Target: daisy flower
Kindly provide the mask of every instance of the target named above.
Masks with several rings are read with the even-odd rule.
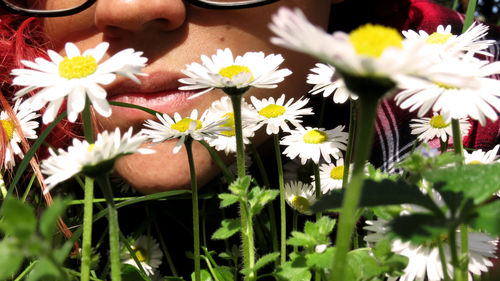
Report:
[[[26,86],[15,94],[17,98],[22,96],[36,89],[43,88],[29,99],[34,109],[38,110],[48,103],[47,108],[43,116],[43,123],[47,124],[54,120],[65,98],[67,97],[68,120],[73,123],[84,108],[88,96],[96,112],[101,115],[107,117],[111,116],[111,109],[106,99],[107,93],[101,85],[107,85],[113,82],[118,74],[123,75],[139,82],[136,75],[146,75],[140,71],[145,65],[147,59],[141,56],[143,52],[136,52],[132,49],[126,49],[116,54],[99,65],[109,46],[108,42],[102,42],[93,49],[89,49],[82,53],[74,43],[66,43],[65,48],[66,56],[64,57],[52,50],[48,50],[49,61],[43,58],[36,58],[34,62],[22,60],[23,65],[32,69],[15,69],[10,73],[15,76],[13,80],[13,85]]]
[[[160,249],[158,242],[154,238],[141,235],[135,242],[131,247],[145,272],[149,276],[155,275],[155,270],[161,265],[162,261],[163,253]],[[133,259],[128,251],[122,257],[124,264],[129,264],[138,268],[139,268],[134,259]]]
[[[292,159],[298,156],[301,160],[301,164],[303,165],[310,159],[318,165],[321,156],[327,163],[331,163],[331,156],[338,160],[342,155],[341,150],[346,150],[348,134],[347,132],[343,132],[344,126],[337,126],[335,129],[327,130],[320,128],[314,128],[310,127],[302,128],[296,128],[296,130],[290,132],[290,135],[284,137],[280,142],[281,145],[287,146],[283,152],[283,154]]]
[[[391,241],[391,250],[395,253],[408,257],[409,261],[403,275],[399,277],[399,281],[422,281],[426,280],[431,281],[439,281],[444,279],[444,275],[441,262],[439,255],[439,250],[436,241],[414,245],[409,242],[404,242],[398,238]],[[487,272],[489,267],[494,266],[489,258],[495,258],[495,254],[498,243],[496,239],[485,234],[477,232],[468,232],[469,260],[468,271],[473,274],[479,275],[483,272]],[[365,241],[375,243],[387,237],[388,228],[385,221],[380,219],[375,221],[367,221],[368,226],[365,227],[366,230],[373,232],[365,236]],[[451,264],[451,255],[448,242],[443,241],[442,245],[447,262],[448,276],[452,276],[453,268]],[[458,238],[457,242],[458,251],[460,252],[460,241]],[[446,240],[448,236],[440,236],[438,239]],[[397,278],[391,278],[387,280],[396,280]],[[469,280],[472,280],[472,276],[469,276]]]
[[[472,152],[468,152],[467,150],[464,150],[465,164],[490,164],[498,161],[498,157],[497,154],[500,147],[500,145],[496,145],[494,148],[486,152],[482,150],[476,150]]]
[[[223,50],[217,50],[216,54],[210,58],[205,55],[201,55],[202,64],[194,63],[185,66],[187,68],[180,71],[189,77],[180,79],[178,81],[188,85],[179,87],[180,90],[202,90],[189,98],[193,98],[202,95],[215,88],[223,89],[228,94],[243,94],[249,87],[264,88],[275,88],[279,82],[283,81],[285,77],[293,73],[288,69],[277,69],[284,60],[281,55],[272,54],[265,56],[263,52],[248,52],[241,56],[234,58],[231,49],[227,48]]]
[[[450,122],[446,123],[441,115],[434,113],[433,118],[425,117],[417,119],[412,119],[410,123],[410,127],[412,128],[411,134],[418,135],[418,140],[422,142],[427,142],[435,138],[440,138],[442,142],[447,142],[447,140],[452,138],[452,127]],[[460,126],[460,130],[462,137],[467,135],[471,125],[466,118],[460,118],[459,121]]]
[[[403,31],[402,33],[405,38],[412,40],[419,40],[436,49],[436,50],[440,55],[453,56],[460,56],[467,52],[476,53],[488,56],[493,56],[489,52],[483,51],[495,42],[494,40],[480,40],[488,33],[488,25],[473,23],[465,32],[457,36],[451,32],[451,26],[448,24],[445,28],[442,24],[437,27],[436,31],[430,34],[422,30],[417,32],[412,30]]]
[[[285,131],[290,131],[290,128],[287,123],[291,123],[296,127],[302,127],[300,124],[302,115],[310,115],[314,114],[311,107],[303,108],[308,102],[308,98],[301,98],[294,103],[292,98],[285,103],[285,94],[281,94],[283,95],[275,101],[273,97],[267,98],[260,100],[252,96],[250,98],[253,105],[258,112],[257,120],[254,121],[259,123],[259,127],[266,124],[266,133],[269,135],[279,133],[280,128]]]
[[[119,157],[137,152],[144,154],[152,153],[152,150],[138,147],[145,142],[147,138],[140,134],[132,135],[132,127],[121,137],[119,128],[116,128],[114,132],[105,131],[97,135],[97,140],[92,145],[85,140],[81,141],[77,139],[73,139],[73,144],[67,150],[59,149],[55,152],[54,150],[49,150],[50,154],[49,158],[42,161],[41,165],[42,173],[47,174],[46,183],[48,188],[43,191],[47,194],[53,187],[77,174],[82,173],[88,176],[93,177],[109,172],[113,169],[115,162]]]
[[[233,108],[231,100],[227,95],[222,98],[212,103],[211,107],[207,111],[206,119],[207,123],[220,121],[221,119],[228,118],[225,124],[219,125],[222,127],[227,127],[231,130],[223,131],[220,134],[213,138],[208,138],[207,141],[210,146],[215,147],[216,150],[223,151],[227,154],[236,152],[236,144],[235,129]],[[257,128],[255,123],[249,120],[255,120],[258,114],[252,106],[243,100],[241,106],[243,141],[245,144],[249,144],[249,138],[253,137]]]
[[[6,140],[4,150],[5,148],[4,158],[1,164],[1,168],[11,169],[15,166],[15,161],[14,157],[17,156],[22,158],[24,155],[19,143],[21,143],[21,136],[16,129],[16,124],[17,122],[22,132],[22,135],[27,139],[37,139],[37,134],[36,130],[40,124],[35,119],[40,116],[34,112],[27,103],[22,103],[22,99],[17,99],[12,110],[17,120],[16,122],[11,119],[8,113],[4,110],[0,112],[0,118],[1,126],[5,134]]]
[[[316,201],[316,193],[314,188],[312,185],[303,183],[300,181],[292,181],[286,183],[284,187],[285,191],[285,200],[290,207],[302,214],[307,215],[312,215],[313,213],[310,208]]]
[[[197,140],[212,138],[222,134],[222,132],[231,130],[229,128],[223,125],[229,120],[229,116],[209,123],[206,120],[207,111],[206,110],[198,120],[198,112],[195,108],[189,117],[182,118],[179,113],[175,112],[173,120],[167,113],[162,115],[158,114],[156,116],[160,122],[158,122],[151,120],[147,120],[144,124],[144,126],[150,129],[142,129],[141,132],[147,136],[151,141],[155,143],[177,138],[179,139],[173,149],[173,153],[178,153],[182,147],[186,138],[190,137]]]
[[[396,103],[402,108],[410,111],[414,111],[418,109],[417,113],[419,117],[423,116],[430,110],[441,115],[445,123],[450,122],[452,118],[457,119],[469,117],[480,122],[483,127],[486,123],[486,118],[495,121],[497,118],[497,112],[500,111],[500,93],[498,90],[500,86],[500,81],[488,77],[493,74],[500,73],[500,62],[491,63],[473,59],[468,60],[451,60],[445,61],[438,66],[439,72],[444,73],[444,76],[434,77],[430,80],[414,79],[400,79],[400,87],[405,90],[398,93],[395,98]],[[446,74],[455,75],[455,80],[445,78]],[[468,85],[464,84],[465,81]]]
[[[314,95],[318,94],[323,92],[323,97],[327,97],[331,95],[335,92],[333,96],[333,101],[340,104],[345,103],[349,97],[355,100],[357,99],[357,95],[350,93],[350,92],[345,85],[343,79],[336,77],[335,73],[335,69],[333,66],[320,63],[317,63],[315,68],[313,68],[309,71],[313,72],[307,75],[307,83],[314,85],[312,89],[308,92]]]
[[[272,18],[272,22],[269,27],[277,36],[271,38],[271,43],[290,49],[306,53],[315,57],[322,61],[334,66],[345,79],[346,75],[369,78],[387,88],[392,88],[396,76],[412,73],[425,73],[425,69],[433,62],[428,59],[429,50],[421,47],[424,43],[413,41],[403,42],[403,36],[395,29],[378,25],[367,24],[356,29],[348,34],[340,31],[330,34],[318,27],[311,24],[299,9],[292,10],[283,6]],[[348,82],[348,87],[352,86]]]
[[[344,168],[344,159],[340,158],[334,163],[325,163],[320,166],[320,178],[321,188],[325,194],[326,193],[334,189],[338,189],[342,188]],[[315,186],[314,176],[310,176],[313,180],[312,185]]]

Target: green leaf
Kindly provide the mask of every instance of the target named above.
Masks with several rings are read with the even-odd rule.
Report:
[[[238,202],[239,197],[235,195],[227,193],[223,193],[218,195],[218,196],[221,200],[220,207],[223,208],[224,208]]]
[[[139,269],[129,264],[123,264],[122,267],[121,272],[121,276],[123,281],[149,281],[150,279],[142,274],[141,273]]]
[[[493,194],[500,189],[500,163],[494,164],[472,165],[465,165],[443,168],[441,169],[428,171],[424,173],[424,178],[432,183],[444,183],[443,190],[447,190],[457,192],[463,192],[465,198],[472,198],[476,205],[490,199]]]
[[[321,238],[329,235],[332,231],[335,225],[336,221],[326,216],[324,216],[315,222],[307,221],[305,224],[304,228],[304,232],[312,236],[321,239],[316,239],[319,240],[325,240]],[[318,241],[321,242],[323,241]]]
[[[205,269],[201,269],[200,274],[201,277],[201,281],[213,281],[213,279],[210,273]],[[195,275],[194,271],[191,275],[191,280],[194,281],[195,279]]]
[[[23,261],[23,255],[21,250],[15,238],[6,238],[0,242],[0,280],[8,280],[17,272]]]
[[[306,262],[306,258],[301,255],[296,255],[290,254],[292,260],[287,262],[278,268],[276,275],[278,278],[278,280],[289,281],[304,281],[311,280],[311,274]]]
[[[6,198],[3,204],[3,208],[2,213],[3,219],[0,223],[0,228],[5,234],[10,235],[17,237],[22,240],[26,240],[34,234],[36,230],[36,226],[37,222],[33,209],[30,205],[24,203],[16,199],[11,196]]]
[[[230,237],[236,233],[241,229],[241,224],[240,219],[223,219],[221,223],[221,227],[212,235],[212,239],[226,239]]]
[[[271,262],[277,259],[280,255],[280,253],[276,252],[272,253],[270,253],[263,256],[255,263],[254,269],[256,272],[261,268]]]
[[[40,226],[39,224],[40,231],[43,236],[48,239],[52,236],[56,227],[57,221],[59,217],[63,214],[66,208],[69,201],[62,200],[61,198],[55,198],[52,205],[48,208],[45,211],[40,219]]]
[[[260,212],[267,203],[273,200],[279,195],[279,191],[277,190],[272,190],[266,189],[262,190],[258,187],[254,187],[248,196],[248,200],[250,205],[250,211],[252,215],[253,216],[254,216],[260,213]]]
[[[438,235],[445,234],[448,232],[449,222],[443,219],[430,214],[418,213],[408,215],[400,216],[392,220],[389,224],[391,228],[391,232],[395,234],[403,240],[406,241],[410,240],[414,244],[419,244],[430,240]]]
[[[60,276],[60,271],[51,261],[46,258],[41,258],[35,265],[32,270],[27,277],[26,281],[35,281],[39,280],[44,281],[50,281],[63,280],[62,276]]]
[[[361,280],[369,280],[382,274],[383,272],[380,266],[377,261],[374,257],[370,255],[370,251],[365,248],[361,248],[349,252],[347,255],[347,275],[346,280],[350,280],[354,281]]]
[[[424,207],[436,213],[441,213],[441,211],[437,205],[430,199],[428,195],[422,193],[422,192],[418,186],[410,184],[401,179],[397,181],[385,180],[378,182],[371,180],[365,180],[362,187],[360,202],[358,207],[373,207],[387,205],[414,204]],[[340,190],[334,190],[329,193],[316,202],[311,208],[315,212],[319,212],[331,209],[337,209],[341,207],[342,202],[344,195],[344,189]]]
[[[315,270],[321,270],[330,268],[332,266],[336,248],[330,247],[323,252],[321,253],[314,252],[306,255],[307,263],[307,265]]]
[[[245,195],[250,185],[251,181],[251,177],[249,176],[245,176],[241,178],[237,178],[234,182],[229,185],[229,189],[233,194],[238,195]]]
[[[296,246],[301,246],[309,249],[314,247],[316,245],[316,241],[314,238],[307,234],[301,232],[295,231],[292,232],[292,237],[288,238],[286,242],[287,245]]]
[[[483,230],[487,232],[493,236],[500,236],[500,201],[496,200],[496,201],[480,207],[476,209],[478,217],[473,220],[471,224],[472,227],[477,230]]]

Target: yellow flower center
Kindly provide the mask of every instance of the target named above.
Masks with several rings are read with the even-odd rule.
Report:
[[[67,79],[81,78],[86,77],[92,74],[96,71],[98,65],[95,59],[91,56],[77,56],[70,59],[68,57],[64,57],[63,61],[59,65],[59,75]]]
[[[95,145],[93,142],[92,145],[91,143],[87,149],[90,153],[91,152],[95,146]]]
[[[441,88],[446,89],[444,90],[448,90],[459,89],[456,87],[448,85],[438,82],[434,82],[434,84]]]
[[[434,32],[427,38],[425,42],[428,44],[443,44],[447,42],[453,35],[454,34],[444,34],[436,32]]]
[[[285,107],[279,105],[273,104],[269,104],[269,105],[263,108],[259,111],[259,114],[267,118],[274,118],[284,114],[286,110]]]
[[[310,203],[309,202],[305,197],[294,195],[291,201],[293,205],[296,208],[302,212],[307,213],[305,212],[309,212]]]
[[[483,162],[476,160],[474,160],[468,163],[469,164],[476,165],[480,165],[485,164]]]
[[[250,69],[248,67],[240,65],[230,65],[232,66],[225,67],[219,70],[219,74],[224,77],[231,79],[236,75],[243,72],[249,73],[251,74],[252,73]],[[250,80],[253,80],[253,77],[251,77]]]
[[[180,132],[184,132],[189,129],[191,122],[195,121],[196,123],[196,129],[200,129],[202,126],[202,125],[201,121],[197,120],[194,120],[190,118],[183,118],[183,119],[176,123],[172,125],[171,124],[171,128],[176,130]]]
[[[231,137],[231,136],[235,136],[235,128],[234,113],[230,112],[232,113],[228,113],[222,116],[222,118],[229,116],[229,117],[225,123],[219,126],[220,127],[228,127],[232,129],[227,131],[222,131],[221,133],[226,136]]]
[[[141,262],[145,262],[146,260],[147,253],[146,250],[139,247],[132,246],[132,250],[133,250],[136,256],[140,263]]]
[[[333,168],[330,173],[330,177],[333,179],[338,180],[342,180],[343,178],[344,169],[344,165],[342,165]]]
[[[445,123],[443,118],[442,115],[436,115],[431,118],[429,123],[433,128],[437,128],[440,129],[448,127],[451,124],[449,123]]]
[[[327,135],[325,132],[317,130],[318,129],[314,129],[310,131],[303,136],[303,139],[305,143],[313,144],[317,144],[322,143],[328,139]]]
[[[386,48],[393,47],[402,48],[402,44],[403,38],[396,29],[385,27],[380,25],[366,24],[352,31],[349,35],[349,40],[353,46],[357,54],[376,58],[380,56]]]
[[[1,120],[1,124],[6,134],[9,141],[13,138],[14,130],[15,130],[15,126],[14,122],[13,122],[9,119],[4,119],[6,120]]]

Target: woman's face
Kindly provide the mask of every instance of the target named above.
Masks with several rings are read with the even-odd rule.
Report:
[[[305,12],[307,17],[317,25],[326,26],[328,18],[330,0],[283,0],[273,4],[251,9],[218,11],[199,8],[179,0],[98,0],[92,7],[79,14],[66,17],[44,19],[43,26],[55,49],[63,53],[65,42],[73,42],[83,50],[94,47],[103,40],[110,43],[109,55],[126,48],[133,48],[137,51],[142,51],[148,59],[148,65],[142,70],[149,75],[141,78],[140,86],[124,78],[119,78],[107,88],[108,99],[136,104],[154,109],[172,115],[176,112],[187,117],[194,108],[202,112],[210,106],[212,102],[222,97],[223,93],[217,90],[193,99],[187,99],[191,93],[179,91],[177,80],[183,76],[180,70],[190,63],[199,62],[202,54],[213,55],[217,49],[230,48],[235,56],[250,51],[263,51],[266,55],[272,53],[281,53],[286,60],[282,66],[292,70],[293,74],[280,83],[277,89],[251,89],[245,96],[253,95],[262,98],[268,96],[278,96],[285,92],[288,98],[301,96],[307,93],[306,75],[314,62],[307,57],[272,45],[269,41],[271,34],[268,27],[272,16],[280,6],[299,7]],[[172,152],[176,139],[154,146],[156,153],[151,155],[132,155],[124,157],[117,162],[116,171],[127,181],[143,193],[150,193],[189,186],[190,180],[187,157],[184,148],[177,155]],[[96,114],[97,122],[102,130],[112,130],[118,126],[123,132],[131,126],[138,132],[145,120],[155,118],[142,111],[112,106],[113,113],[108,119]],[[195,143],[193,149],[197,176],[201,185],[213,178],[219,170],[201,144]],[[70,0],[45,0],[48,8],[57,3]],[[263,137],[257,137],[254,142],[259,143],[263,142]]]

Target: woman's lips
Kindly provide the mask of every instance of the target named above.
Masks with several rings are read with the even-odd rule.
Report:
[[[158,92],[146,93],[125,93],[111,96],[108,100],[113,101],[127,103],[142,106],[162,113],[166,113],[173,117],[175,112],[179,112],[182,115],[187,109],[191,109],[194,105],[194,102],[188,98],[196,92],[190,91],[181,91],[176,89],[174,90],[170,90]],[[112,110],[113,114],[110,118],[116,118],[127,119],[134,123],[148,119],[151,119],[151,114],[141,110],[119,106],[112,106]]]

